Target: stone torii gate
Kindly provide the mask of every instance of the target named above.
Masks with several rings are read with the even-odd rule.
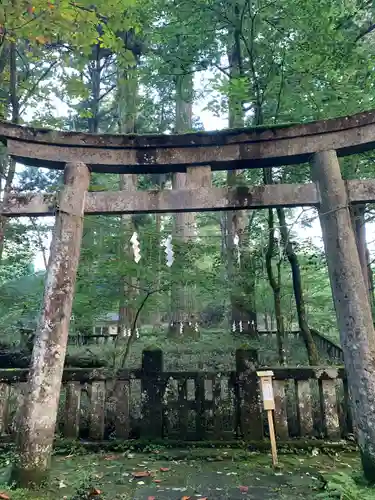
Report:
[[[162,212],[177,212],[248,209],[274,207],[316,206],[318,210],[324,239],[329,274],[344,356],[354,422],[366,477],[375,482],[375,336],[365,283],[350,217],[350,204],[375,203],[375,180],[360,180],[344,181],[341,175],[338,157],[375,149],[375,110],[353,116],[299,125],[269,128],[228,130],[217,132],[176,135],[96,135],[33,129],[0,122],[0,139],[7,144],[8,154],[17,161],[31,166],[65,170],[65,185],[59,195],[41,194],[4,195],[2,215],[7,217],[57,215],[46,280],[42,311],[36,335],[18,444],[19,461],[12,472],[18,484],[38,483],[48,470],[54,436],[55,426],[81,240],[84,215]],[[197,173],[209,178],[212,170],[245,169],[299,164],[310,162],[313,183],[220,188],[196,186]],[[90,172],[121,173],[186,172],[186,188],[177,190],[140,192],[125,191],[88,193]]]

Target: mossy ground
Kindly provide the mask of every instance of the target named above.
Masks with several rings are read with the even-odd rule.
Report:
[[[353,453],[338,453],[328,456],[317,452],[298,455],[284,455],[280,457],[280,469],[273,471],[269,454],[248,453],[247,458],[241,453],[241,461],[236,461],[236,450],[217,449],[217,456],[205,457],[201,449],[187,459],[183,449],[179,460],[175,453],[173,461],[163,450],[156,448],[146,453],[131,453],[127,452],[119,454],[99,453],[95,454],[54,456],[50,478],[47,485],[38,491],[12,490],[4,486],[0,490],[5,493],[13,500],[41,500],[64,499],[75,500],[87,498],[90,490],[94,489],[101,494],[91,498],[126,500],[148,500],[151,496],[158,500],[178,500],[185,496],[222,500],[236,499],[257,500],[314,498],[319,489],[321,473],[350,472],[359,468],[359,456]],[[3,455],[1,458],[3,482],[12,459],[11,455]],[[152,477],[133,479],[133,472],[152,471]],[[169,470],[160,471],[161,467]]]

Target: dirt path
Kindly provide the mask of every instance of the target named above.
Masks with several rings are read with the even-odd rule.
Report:
[[[323,455],[288,455],[280,457],[281,467],[279,471],[273,471],[270,465],[270,457],[266,455],[248,454],[245,460],[237,461],[237,450],[219,451],[214,458],[201,456],[198,449],[188,455],[181,450],[181,455],[175,451],[173,458],[158,451],[140,454],[125,453],[109,455],[104,454],[72,455],[54,457],[50,480],[45,489],[36,492],[12,491],[0,487],[0,491],[8,493],[12,500],[73,500],[89,498],[90,491],[101,492],[92,497],[98,500],[182,500],[197,500],[201,499],[214,500],[283,500],[314,499],[320,482],[319,478],[321,472],[345,471],[350,473],[359,467],[358,455],[352,454],[345,454],[335,457]],[[9,456],[0,469],[0,476],[5,474],[6,464],[12,462]]]
[[[178,481],[169,480],[159,484],[138,485],[134,495],[134,500],[148,500],[153,497],[157,500],[179,500],[185,496],[193,500],[205,498],[219,500],[268,500],[305,498],[307,494],[311,494],[318,478],[302,472],[300,475],[281,472],[274,473],[269,469],[265,468],[262,470],[245,465],[237,466],[233,465],[224,467],[222,463],[215,463],[204,466],[198,465],[191,465],[188,469],[184,467],[187,475],[178,486]],[[168,483],[175,483],[175,486],[167,486]]]

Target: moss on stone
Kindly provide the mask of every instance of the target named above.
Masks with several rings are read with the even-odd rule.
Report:
[[[35,468],[36,469],[27,469],[14,465],[11,472],[10,477],[9,484],[17,487],[18,488],[33,489],[38,488],[46,484],[48,477],[48,470]]]
[[[364,475],[366,479],[370,484],[375,485],[375,456],[370,451],[367,446],[364,449],[360,450],[360,453],[363,471]]]

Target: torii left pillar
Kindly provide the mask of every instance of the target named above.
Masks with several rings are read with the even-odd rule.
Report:
[[[90,174],[86,165],[82,163],[71,163],[66,165],[64,173],[64,184],[57,207],[56,220],[46,278],[42,310],[36,333],[23,409],[19,424],[16,449],[17,460],[13,467],[11,478],[19,487],[28,487],[41,484],[47,477],[50,465],[65,357],[76,277],[79,260],[82,236],[85,196],[89,186]]]

